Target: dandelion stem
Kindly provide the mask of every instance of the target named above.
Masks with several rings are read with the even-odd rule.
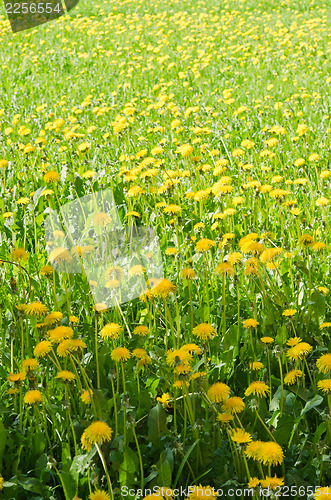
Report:
[[[141,477],[141,488],[143,491],[144,483],[144,473],[143,464],[140,447],[139,444],[135,430],[135,426],[137,424],[132,425],[133,433],[137,449],[140,467]]]
[[[256,415],[269,435],[274,442],[276,442],[276,441],[269,429],[267,427],[263,420],[259,414],[257,410],[256,411]]]
[[[102,463],[107,480],[108,486],[110,491],[111,497],[112,500],[114,499],[113,489],[108,470],[105,460],[104,456],[98,444],[97,443],[95,444],[100,458]]]
[[[100,371],[99,364],[98,345],[98,332],[97,317],[95,317],[95,352],[96,362],[97,380],[97,389],[100,389]]]
[[[279,367],[280,371],[281,385],[281,392],[280,409],[280,416],[282,416],[284,408],[284,385],[283,372],[282,363],[279,354],[278,359]],[[271,395],[271,392],[270,393]]]

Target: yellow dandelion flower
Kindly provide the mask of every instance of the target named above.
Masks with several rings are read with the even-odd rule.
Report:
[[[169,256],[175,256],[178,252],[178,250],[174,247],[170,247],[165,250],[165,254]]]
[[[110,338],[114,339],[118,338],[122,330],[122,326],[116,323],[108,323],[101,329],[100,334],[102,338],[106,339]]]
[[[331,392],[331,379],[326,379],[318,381],[317,385],[318,389],[319,389],[324,392],[328,394],[330,394]]]
[[[177,214],[181,212],[182,210],[183,209],[179,206],[175,204],[171,204],[171,205],[166,206],[163,211],[168,214]]]
[[[289,317],[294,316],[297,311],[296,309],[287,309],[283,311],[282,315],[286,317]]]
[[[232,265],[238,264],[242,259],[242,255],[241,252],[234,252],[230,254],[227,261],[228,262]]]
[[[315,243],[315,241],[313,237],[309,234],[308,234],[304,233],[306,234],[301,235],[298,241],[300,245],[304,246],[305,247],[312,247]]]
[[[241,397],[229,397],[224,403],[222,407],[223,412],[228,412],[232,414],[236,414],[241,412],[245,409],[245,404]]]
[[[261,479],[260,483],[262,488],[269,488],[270,490],[274,490],[278,487],[280,487],[284,485],[285,484],[284,479],[285,478],[278,478],[275,473],[275,475],[272,477],[266,476],[265,479]]]
[[[216,274],[219,274],[227,277],[232,276],[233,276],[236,274],[235,270],[232,265],[228,262],[222,262],[222,263],[216,266],[215,270],[214,270]]]
[[[196,272],[191,268],[184,268],[186,269],[182,269],[181,274],[181,278],[184,279],[188,280],[193,279],[196,277]]]
[[[191,375],[190,378],[191,381],[197,380],[206,376],[208,374],[204,371],[200,372],[196,372]]]
[[[261,337],[261,341],[266,344],[269,344],[274,342],[274,339],[273,338],[268,336],[263,336],[265,337]]]
[[[230,414],[232,413],[224,412],[226,413],[218,413],[217,418],[216,416],[217,421],[218,421],[225,424],[232,422],[234,419],[234,415]]]
[[[110,215],[102,211],[98,213],[93,217],[93,221],[95,226],[99,226],[104,228],[112,223],[112,219]]]
[[[94,310],[101,314],[102,313],[106,311],[107,309],[108,311],[108,306],[106,304],[102,303],[96,303],[93,307]]]
[[[133,356],[138,359],[142,359],[146,357],[147,355],[147,353],[145,349],[139,348],[137,348],[133,350],[132,353]]]
[[[66,382],[67,381],[71,381],[75,380],[75,374],[72,372],[68,370],[60,370],[56,376],[55,378],[61,379],[62,380]]]
[[[326,353],[319,357],[316,362],[317,367],[320,372],[325,374],[331,371],[331,353]]]
[[[110,500],[111,497],[110,496],[106,491],[98,489],[97,489],[89,495],[89,500]]]
[[[256,320],[252,318],[245,320],[243,322],[244,327],[247,328],[256,328],[259,324],[260,323]]]
[[[183,157],[191,156],[193,153],[193,147],[189,144],[183,144],[177,148],[176,153],[180,153]]]
[[[35,346],[33,353],[34,351],[34,354],[37,358],[46,356],[51,350],[52,346],[52,343],[49,341],[45,340],[40,342]]]
[[[250,433],[247,432],[242,429],[234,429],[231,433],[231,439],[235,442],[239,444],[247,444],[251,442],[252,441],[252,437]]]
[[[73,329],[71,327],[67,327],[67,326],[62,325],[53,329],[48,332],[50,340],[53,343],[59,343],[66,339],[72,338],[74,333]]]
[[[93,395],[93,391],[91,390],[84,390],[80,397],[81,400],[84,404],[89,405],[91,404],[91,402]]]
[[[297,337],[292,337],[287,340],[286,344],[291,347],[293,347],[302,342],[302,340],[301,338],[296,336]]]
[[[253,381],[248,387],[245,392],[245,395],[248,396],[252,395],[252,394],[258,397],[268,397],[266,396],[270,393],[270,389],[269,386],[262,381]]]
[[[105,288],[115,289],[120,287],[120,281],[116,279],[110,279],[112,280],[108,280],[105,284]]]
[[[48,277],[53,275],[54,270],[51,265],[46,265],[42,267],[40,271],[40,274]]]
[[[18,199],[16,203],[19,205],[27,205],[30,201],[31,200],[27,197],[22,197]]]
[[[86,179],[90,179],[94,177],[94,176],[98,174],[94,171],[93,170],[89,170],[85,171],[82,175],[82,178]]]
[[[275,248],[267,249],[262,252],[260,256],[260,259],[262,263],[267,263],[271,262],[279,255],[284,251],[280,248],[276,247]]]
[[[320,328],[321,330],[326,328],[331,327],[331,322],[324,322],[319,326],[319,330]]]
[[[60,180],[60,176],[58,172],[54,171],[50,171],[45,174],[44,175],[43,179],[45,180],[43,181],[47,183],[54,182],[52,183],[57,182]]]
[[[30,390],[25,394],[24,399],[24,403],[28,405],[32,405],[36,403],[42,403],[43,399],[43,397],[42,393],[38,390]]]
[[[46,316],[43,321],[44,321],[45,325],[49,326],[54,324],[62,320],[63,319],[63,315],[62,313],[58,311],[54,311]]]
[[[217,244],[214,241],[207,238],[202,238],[204,239],[201,239],[197,242],[196,247],[195,246],[197,252],[201,252],[201,253],[209,250],[214,246]]]
[[[251,477],[247,484],[248,488],[256,488],[258,487],[260,483],[260,479],[256,478],[258,477],[253,477],[252,479]]]
[[[164,407],[164,408],[168,408],[171,397],[169,393],[163,393],[161,397],[157,397],[157,401],[161,403]]]
[[[184,344],[181,348],[181,350],[185,350],[191,353],[200,354],[202,353],[201,349],[198,345],[194,343],[189,343],[191,344]]]
[[[17,387],[11,387],[13,388],[9,388],[6,392],[11,395],[16,394],[20,391],[19,390]]]
[[[34,316],[39,317],[37,316],[45,315],[47,312],[47,307],[41,303],[37,301],[35,301],[25,306],[25,313],[30,316]]]
[[[128,360],[131,356],[131,354],[129,350],[127,348],[123,347],[119,347],[114,349],[113,349],[111,353],[111,359],[115,361],[116,362],[124,362]]]
[[[22,365],[23,372],[24,371],[33,371],[39,368],[39,363],[37,359],[31,358],[30,358],[23,360]]]
[[[135,327],[133,331],[133,333],[143,337],[143,336],[147,336],[149,334],[149,330],[147,326],[143,325],[138,325],[140,326]]]
[[[51,264],[55,263],[64,264],[69,263],[72,261],[72,257],[67,249],[63,247],[58,247],[53,250],[52,251],[49,256],[49,260]]]
[[[81,152],[84,152],[89,150],[91,146],[91,144],[86,142],[83,143],[82,143],[78,146],[78,150]]]
[[[155,287],[153,287],[152,292],[155,295],[163,297],[167,297],[170,293],[172,293],[176,290],[176,286],[169,281],[168,279],[164,278],[157,283]]]
[[[260,446],[257,451],[257,460],[261,462],[264,465],[271,465],[271,466],[280,464],[283,462],[284,456],[283,450],[279,444],[273,441],[269,441],[267,442],[262,442]]]
[[[290,191],[282,189],[275,189],[269,192],[269,196],[272,198],[281,199],[290,194]]]
[[[78,338],[76,339],[70,339],[71,345],[72,350],[75,351],[79,351],[79,350],[87,347],[87,345],[82,339]]]
[[[247,457],[252,459],[257,460],[258,454],[258,452],[263,442],[259,440],[255,440],[257,441],[251,441],[247,446],[244,453]]]
[[[130,277],[139,276],[143,276],[146,271],[146,268],[141,265],[135,265],[129,269],[128,274]]]
[[[245,242],[241,247],[241,251],[245,254],[248,253],[259,254],[263,253],[265,249],[265,246],[261,243],[260,243],[253,240]]]
[[[319,207],[324,207],[330,205],[330,203],[331,203],[329,199],[325,197],[321,197],[316,200],[315,205]]]
[[[126,213],[126,217],[131,217],[129,216],[139,218],[141,217],[139,213],[135,211],[129,211]]]
[[[212,338],[217,334],[217,330],[211,325],[207,323],[202,323],[193,328],[192,334],[203,340],[211,339]]]
[[[264,366],[262,362],[257,361],[253,361],[255,362],[250,363],[250,368],[254,371],[258,371],[262,369],[263,369]]]
[[[166,361],[168,365],[173,367],[178,365],[181,364],[185,365],[189,364],[192,360],[192,356],[190,352],[183,349],[177,349],[173,350],[168,350],[167,352]]]
[[[292,385],[296,383],[299,379],[304,378],[305,375],[304,374],[301,370],[295,369],[287,373],[284,378],[284,383],[287,385]]]
[[[23,372],[19,372],[15,373],[11,373],[7,376],[7,380],[11,382],[18,383],[25,380],[26,376],[27,375]]]
[[[211,401],[216,403],[220,403],[224,401],[229,397],[230,393],[230,387],[225,384],[221,382],[217,382],[208,388],[208,396]]]
[[[297,361],[302,359],[309,354],[312,350],[312,346],[305,342],[301,342],[296,345],[292,347],[287,351],[286,355],[293,361]]]
[[[10,260],[17,262],[22,261],[26,261],[28,257],[28,255],[24,248],[17,248],[11,251],[10,256],[9,255]]]
[[[323,252],[326,248],[326,244],[323,242],[317,242],[312,246],[312,250],[315,252]]]
[[[81,440],[82,447],[90,451],[93,444],[101,444],[106,441],[110,441],[112,434],[112,430],[105,421],[96,421],[91,423],[83,433]]]
[[[320,487],[315,490],[314,499],[317,499],[322,500],[331,498],[331,486],[323,486],[325,487]]]
[[[71,339],[66,339],[59,343],[58,347],[57,348],[57,353],[60,357],[64,357],[69,355],[72,352],[73,348]]]

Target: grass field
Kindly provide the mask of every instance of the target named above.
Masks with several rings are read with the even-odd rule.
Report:
[[[325,0],[227,0],[167,1],[123,0],[103,2],[82,0],[72,14],[34,29],[13,35],[2,5],[0,20],[1,63],[0,122],[1,151],[0,248],[0,360],[0,498],[16,500],[78,500],[218,498],[214,490],[223,488],[223,498],[231,498],[229,488],[237,490],[236,498],[246,498],[243,488],[252,488],[251,498],[331,498],[331,309],[330,304],[331,182],[331,5]],[[69,263],[72,255],[47,251],[44,223],[50,212],[75,199],[107,189],[112,190],[122,224],[153,227],[159,236],[166,278],[134,300],[106,309],[94,302],[86,275],[56,272],[59,261]],[[117,293],[122,287],[123,269],[115,267],[107,270],[107,288]],[[130,270],[132,276],[142,275],[144,270],[136,266]]]

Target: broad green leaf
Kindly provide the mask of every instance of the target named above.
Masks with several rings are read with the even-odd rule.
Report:
[[[320,318],[324,318],[325,316],[326,305],[325,304],[325,298],[323,294],[317,290],[314,290],[310,298],[309,304],[310,304],[316,316],[317,320]]]
[[[126,486],[132,483],[133,475],[136,469],[135,464],[135,462],[130,454],[127,449],[124,452],[124,459],[122,463],[121,464],[119,471],[119,480],[122,485],[126,485]]]
[[[160,461],[159,463],[166,461],[169,463],[171,470],[172,471],[173,471],[174,465],[174,459],[173,454],[170,448],[168,448],[162,452],[160,456]]]
[[[0,422],[0,467],[1,465],[5,449],[7,438],[7,432],[2,422]]]
[[[64,497],[65,495],[65,500],[72,500],[75,494],[75,481],[72,475],[68,472],[63,472],[63,471],[59,473],[59,475],[63,489]]]
[[[180,464],[178,470],[173,486],[173,488],[175,488],[181,475],[183,469],[188,459],[196,445],[198,444],[199,440],[197,439],[190,447],[187,451]]]
[[[305,406],[302,410],[300,416],[300,418],[306,413],[312,409],[315,408],[320,405],[323,401],[323,397],[319,395],[315,395],[313,399],[307,402]]]
[[[285,414],[280,417],[277,423],[277,429],[273,433],[276,440],[280,445],[283,445],[287,443],[292,431],[294,425],[295,419],[293,414],[288,414],[290,415]]]
[[[314,440],[315,442],[319,442],[322,436],[327,430],[327,422],[324,421],[318,426],[314,434]]]
[[[155,445],[159,445],[161,436],[167,431],[166,425],[166,413],[161,404],[157,402],[157,405],[153,408],[150,411],[148,419],[148,439]]]
[[[62,451],[61,455],[62,461],[62,470],[65,471],[69,471],[72,461],[71,457],[70,448],[68,443],[63,443],[62,446]]]
[[[19,478],[19,483],[23,488],[24,490],[35,493],[42,494],[43,494],[43,490],[42,483],[37,479],[32,477],[30,478],[25,478],[23,479]]]
[[[83,474],[84,474],[96,452],[96,448],[94,446],[94,449],[90,452],[86,454],[80,455],[75,456],[73,460],[72,461],[71,466],[69,472],[74,476],[78,474],[78,473]]]
[[[161,461],[158,471],[158,476],[157,480],[160,486],[166,486],[170,487],[171,485],[172,475],[171,468],[169,463],[166,459],[165,461]]]

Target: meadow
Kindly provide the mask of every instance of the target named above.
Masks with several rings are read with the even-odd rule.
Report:
[[[73,13],[34,29],[12,34],[3,6],[0,17],[0,142],[1,197],[0,202],[0,498],[15,500],[213,499],[222,497],[214,491],[223,488],[223,498],[230,498],[229,489],[252,489],[251,498],[331,498],[331,308],[330,304],[331,182],[331,6],[327,0],[172,0],[81,1]],[[138,298],[109,308],[94,301],[86,275],[58,272],[56,266],[94,248],[77,247],[71,252],[48,252],[44,225],[49,212],[69,202],[108,188],[112,191],[122,224],[154,228],[160,240],[165,277],[144,290]],[[119,265],[107,269],[107,287],[116,293],[122,287],[123,271]],[[130,270],[132,276],[142,276],[145,270],[136,266]]]

